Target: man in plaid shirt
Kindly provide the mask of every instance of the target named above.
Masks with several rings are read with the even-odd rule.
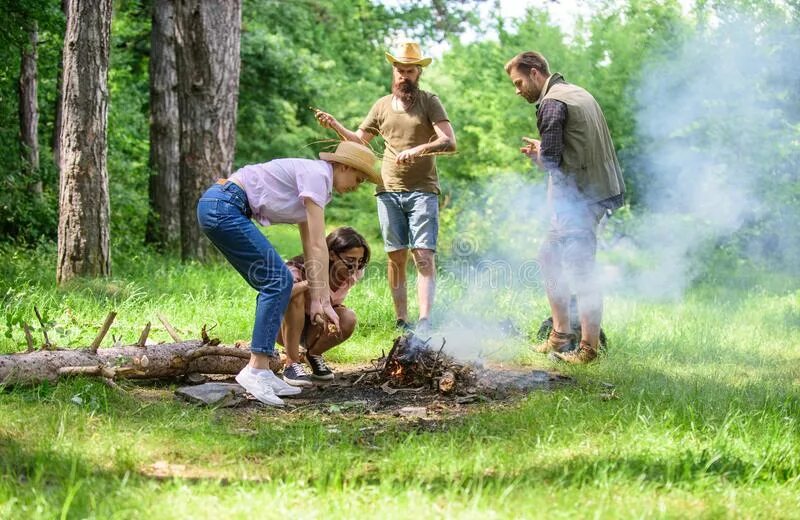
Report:
[[[551,74],[546,59],[539,52],[523,52],[512,59],[504,66],[519,96],[537,105],[537,126],[541,140],[522,137],[526,145],[520,149],[548,173],[548,204],[552,218],[547,237],[539,253],[553,319],[553,329],[545,343],[533,348],[540,353],[550,352],[563,361],[580,364],[597,359],[602,313],[602,294],[595,272],[596,235],[599,223],[603,217],[623,204],[624,182],[605,118],[597,102],[586,90],[566,82],[559,73]],[[581,326],[579,342],[571,328],[569,317],[569,301],[571,293],[576,293]]]

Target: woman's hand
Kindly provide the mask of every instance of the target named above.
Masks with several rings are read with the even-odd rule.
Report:
[[[312,323],[319,325],[326,325],[329,327],[333,327],[332,333],[337,334],[340,329],[339,317],[332,306],[329,299],[326,301],[322,301],[318,299],[311,300],[310,309],[310,315],[312,318]]]
[[[291,298],[293,298],[298,295],[304,293],[308,290],[308,280],[302,280],[304,281],[295,282],[292,287]]]

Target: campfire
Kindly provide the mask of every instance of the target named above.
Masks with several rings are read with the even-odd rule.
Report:
[[[433,389],[445,394],[468,392],[476,383],[475,366],[459,362],[443,352],[446,343],[444,339],[439,349],[429,346],[430,339],[424,340],[410,332],[397,338],[388,354],[374,361],[373,382],[380,383],[389,388],[421,389]]]

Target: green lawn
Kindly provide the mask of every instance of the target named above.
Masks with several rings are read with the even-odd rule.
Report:
[[[800,518],[800,294],[796,280],[786,280],[781,289],[695,286],[680,302],[647,302],[620,296],[608,298],[605,325],[612,342],[607,356],[594,366],[559,369],[575,377],[578,384],[552,392],[536,392],[516,401],[476,405],[467,416],[439,419],[424,427],[413,421],[319,411],[293,414],[274,410],[220,411],[197,408],[176,401],[121,394],[93,380],[81,379],[0,392],[0,518],[405,518],[422,515],[468,518],[597,517],[739,517]],[[217,325],[213,333],[226,343],[249,338],[254,295],[226,265],[201,266],[142,254],[114,256],[115,274],[111,281],[79,283],[67,292],[53,289],[54,254],[47,248],[33,252],[7,247],[0,268],[6,335],[0,339],[0,353],[25,349],[19,321],[33,322],[32,305],[38,306],[51,326],[51,338],[61,346],[88,345],[109,310],[120,313],[111,333],[132,343],[145,322],[163,312],[184,336],[197,336],[202,324]],[[377,252],[375,269],[349,299],[361,319],[356,337],[330,355],[332,362],[366,361],[391,345],[393,315]],[[481,305],[487,321],[510,317],[527,333],[547,314],[543,295],[533,289],[508,293]],[[518,363],[554,368],[543,356],[527,353],[522,345],[510,344],[508,356]],[[456,309],[471,296],[462,286],[443,286],[438,300]],[[270,232],[283,254],[297,253],[292,228],[277,228]],[[153,339],[168,340],[166,333],[154,323]],[[615,385],[613,399],[602,382]]]

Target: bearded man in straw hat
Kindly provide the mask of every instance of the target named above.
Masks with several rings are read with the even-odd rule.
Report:
[[[431,61],[431,57],[424,57],[418,43],[407,41],[401,43],[394,54],[387,52],[386,58],[393,68],[392,93],[377,100],[364,120],[355,132],[346,128],[330,114],[319,111],[316,116],[321,126],[334,129],[341,137],[352,141],[368,143],[379,133],[384,139],[385,143],[381,172],[382,181],[376,189],[378,213],[385,249],[388,255],[388,276],[396,313],[396,326],[401,329],[411,329],[408,320],[406,278],[406,265],[410,248],[418,272],[417,285],[419,312],[417,332],[423,333],[430,329],[430,315],[435,293],[435,255],[438,231],[438,196],[440,192],[435,159],[436,154],[456,151],[456,139],[445,109],[436,95],[420,89],[418,84],[422,71]]]

